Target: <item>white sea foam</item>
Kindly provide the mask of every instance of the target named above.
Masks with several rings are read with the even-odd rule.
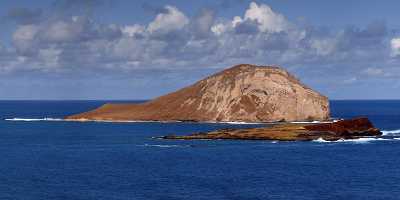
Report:
[[[400,135],[400,129],[396,129],[398,130],[383,130],[381,131],[384,136],[396,136]]]
[[[364,137],[366,138],[349,139],[341,139],[334,141],[329,141],[322,139],[324,138],[319,138],[315,140],[313,140],[313,142],[326,143],[368,143],[372,141],[388,141],[392,139],[380,138]]]
[[[26,122],[43,121],[59,121],[80,122],[94,122],[115,123],[187,123],[184,121],[151,121],[131,120],[102,120],[84,119],[86,118],[78,119],[71,119],[51,118],[7,118],[3,120],[10,121],[22,121]],[[240,122],[230,121],[228,122],[195,122],[198,123],[212,123],[231,124],[265,124],[261,122]]]
[[[291,122],[289,123],[298,124],[315,124],[328,123],[332,123],[340,121],[341,120],[334,120],[330,121],[299,121]]]
[[[154,122],[163,123],[168,123],[171,121],[148,121],[130,120],[101,120],[83,119],[64,119],[64,121],[79,122],[95,122],[112,123],[156,123]]]
[[[27,122],[40,121],[64,121],[64,119],[54,118],[8,118],[4,120],[9,121],[23,121]]]
[[[261,122],[243,122],[237,121],[239,122],[232,121],[228,121],[230,122],[219,122],[217,123],[230,124],[265,124]]]
[[[107,122],[114,123],[112,122],[125,123],[192,123],[189,121],[181,121],[177,120],[163,121],[155,121],[157,120],[152,121],[132,120],[95,120],[82,118],[80,119],[65,119],[65,121],[69,121],[86,122]],[[265,124],[262,122],[249,122],[231,121],[222,122],[206,121],[202,121],[198,122],[192,122],[195,123],[200,123],[198,124],[205,123],[209,123],[228,124]]]
[[[142,121],[124,120],[98,120],[80,119],[71,119],[53,118],[7,118],[3,120],[10,121],[22,121],[26,122],[45,121],[59,121],[78,122],[98,122],[115,123],[113,122],[120,123],[163,123],[180,122],[178,121]]]
[[[142,145],[138,145],[136,146],[148,147],[152,147],[167,148],[175,148],[186,147],[190,147],[190,145],[171,145],[155,144],[146,144]]]
[[[298,124],[303,124],[318,123],[325,123],[327,122],[315,121],[294,121],[296,122],[291,122],[289,123]]]
[[[319,138],[315,140],[312,141],[315,142],[324,143],[328,143],[332,141],[329,141],[323,139],[323,138]]]

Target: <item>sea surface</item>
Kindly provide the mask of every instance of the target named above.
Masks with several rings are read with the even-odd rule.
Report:
[[[367,139],[333,142],[320,140],[309,142],[243,141],[219,140],[179,141],[154,139],[153,137],[170,134],[182,134],[226,128],[256,127],[261,125],[253,124],[162,123],[149,122],[123,123],[91,122],[69,122],[60,120],[65,116],[89,110],[102,105],[106,101],[0,101],[0,199],[18,199],[22,200],[39,199],[71,199],[138,200],[153,199],[158,200],[189,199],[220,200],[224,199],[243,200],[269,199],[274,200],[322,200],[326,199],[363,200],[400,200],[400,101],[371,101],[331,101],[332,116],[338,118],[350,118],[358,116],[368,116],[376,126],[384,131],[385,137],[381,139]]]

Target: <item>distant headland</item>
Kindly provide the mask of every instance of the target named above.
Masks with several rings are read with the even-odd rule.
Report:
[[[239,122],[311,121],[316,120],[324,121],[329,119],[330,115],[328,98],[322,95],[301,83],[299,80],[282,68],[274,66],[259,66],[247,64],[240,64],[217,73],[197,82],[192,85],[171,93],[141,104],[106,104],[94,110],[66,117],[69,120],[77,120],[81,121],[90,120],[123,121],[185,121],[208,122],[228,122],[232,121]]]

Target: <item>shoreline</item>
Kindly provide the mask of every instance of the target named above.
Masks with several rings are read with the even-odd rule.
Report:
[[[4,118],[3,121],[23,121],[27,122],[40,121],[54,121],[77,122],[92,122],[115,123],[187,123],[210,124],[241,124],[245,125],[258,124],[274,125],[277,124],[316,124],[333,123],[344,119],[339,119],[333,118],[326,121],[295,121],[285,122],[279,121],[259,122],[255,122],[233,121],[204,121],[182,120],[161,121],[157,120],[120,120],[86,119],[85,118],[79,119],[56,118],[20,118],[17,117],[13,118]]]
[[[377,137],[382,136],[383,133],[370,122],[368,118],[356,118],[352,119],[342,120],[330,123],[322,123],[300,124],[291,123],[277,124],[275,125],[256,128],[249,128],[235,129],[231,128],[205,132],[199,132],[186,135],[169,135],[161,136],[162,139],[181,139],[186,140],[209,139],[247,140],[266,140],[289,141],[311,141],[319,139],[329,141],[336,141],[342,139],[357,139],[363,137]]]

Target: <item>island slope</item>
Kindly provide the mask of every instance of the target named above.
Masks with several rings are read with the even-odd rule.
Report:
[[[212,75],[192,85],[142,104],[106,104],[94,110],[87,112],[66,117],[70,120],[99,120],[122,121],[140,120],[143,121],[205,121],[216,122],[231,121],[254,122],[289,121],[320,120],[325,120],[329,118],[329,100],[324,96],[304,85],[297,79],[282,68],[271,66],[260,66],[245,64],[241,64]]]

